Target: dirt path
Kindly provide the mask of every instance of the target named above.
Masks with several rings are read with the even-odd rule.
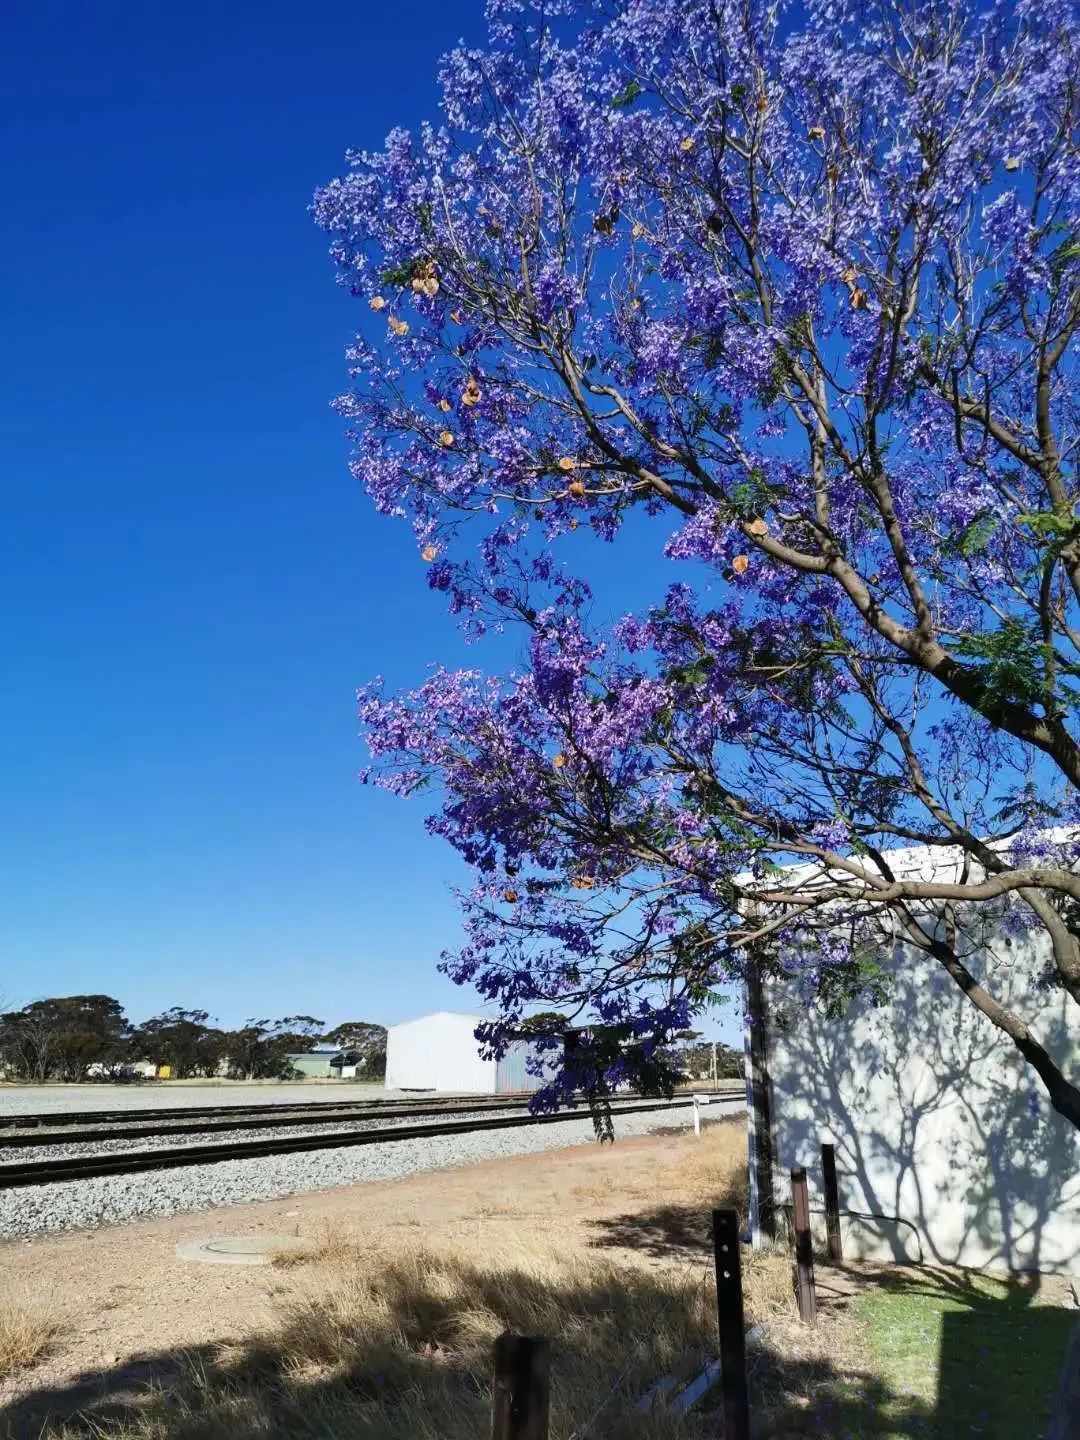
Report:
[[[517,1226],[532,1237],[547,1236],[562,1246],[609,1247],[630,1252],[638,1264],[701,1263],[700,1168],[715,1172],[718,1193],[744,1163],[745,1132],[736,1121],[708,1127],[699,1142],[685,1133],[623,1140],[613,1146],[575,1147],[361,1185],[301,1194],[287,1199],[0,1244],[3,1301],[49,1308],[62,1329],[53,1355],[0,1391],[0,1405],[35,1391],[67,1391],[69,1408],[77,1408],[82,1391],[91,1397],[96,1373],[131,1366],[132,1383],[143,1379],[139,1356],[243,1338],[266,1324],[277,1305],[305,1282],[290,1267],[213,1265],[182,1260],[175,1255],[178,1244],[224,1236],[283,1236],[304,1244],[337,1232],[384,1252],[404,1232],[436,1242],[452,1240],[482,1249],[487,1239],[505,1239]]]

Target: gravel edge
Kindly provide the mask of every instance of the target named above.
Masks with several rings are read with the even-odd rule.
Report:
[[[145,1217],[160,1217],[281,1198],[308,1191],[403,1177],[415,1173],[595,1143],[592,1121],[583,1119],[554,1124],[376,1144],[355,1149],[319,1150],[37,1186],[0,1191],[0,1239],[23,1239],[47,1233],[117,1224]],[[692,1122],[691,1110],[683,1108],[669,1118],[662,1111],[624,1116],[616,1121],[616,1139],[646,1135],[672,1126],[690,1131]],[[737,1096],[733,1104],[713,1105],[703,1116],[703,1123],[715,1123],[742,1110],[744,1104]]]

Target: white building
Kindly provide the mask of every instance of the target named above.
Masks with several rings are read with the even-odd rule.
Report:
[[[501,1061],[481,1059],[474,1032],[482,1017],[469,1014],[441,1011],[389,1027],[387,1034],[386,1084],[387,1089],[427,1090],[456,1094],[506,1094],[536,1091],[544,1083],[543,1079],[529,1072],[527,1062],[536,1053],[533,1045],[526,1041],[515,1042]]]
[[[771,981],[764,986],[765,1023],[747,1047],[751,1094],[751,1171],[757,1219],[771,1196],[781,1211],[790,1201],[790,1168],[806,1167],[816,1221],[822,1220],[821,1143],[835,1144],[845,1256],[1080,1274],[1080,1135],[1051,1109],[1041,1082],[1008,1039],[974,1008],[936,961],[898,940],[883,958],[888,979],[882,1004],[865,995],[853,1002],[842,1019],[831,1019],[798,999],[795,982]],[[1080,1009],[1063,990],[1042,983],[1049,968],[1049,941],[1041,932],[1016,937],[985,921],[967,962],[997,998],[1020,1013],[1067,1074],[1076,1075],[1080,1060]],[[772,1140],[762,1145],[763,1120]]]

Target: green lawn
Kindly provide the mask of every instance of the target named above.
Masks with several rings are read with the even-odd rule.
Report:
[[[1033,1285],[961,1272],[940,1272],[897,1267],[879,1274],[852,1302],[861,1362],[858,1375],[824,1377],[795,1434],[826,1434],[833,1440],[1037,1440],[1044,1432],[1048,1404],[1055,1388],[1070,1329],[1078,1312],[1039,1303]]]

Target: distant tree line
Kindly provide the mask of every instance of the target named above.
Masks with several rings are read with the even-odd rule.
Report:
[[[743,1052],[722,1042],[705,1041],[702,1031],[686,1029],[675,1032],[668,1044],[656,1050],[651,1059],[651,1080],[662,1090],[669,1086],[690,1081],[742,1079],[744,1072]],[[626,1055],[633,1047],[631,1027],[623,1025],[592,1025],[579,1030],[564,1012],[542,1011],[523,1018],[515,1024],[518,1037],[562,1037],[569,1043],[570,1037],[585,1036],[595,1062],[610,1063],[621,1054]],[[649,1063],[639,1057],[634,1060],[638,1072],[645,1075]]]
[[[715,1055],[715,1079],[720,1080],[742,1079],[744,1072],[744,1057],[742,1052],[722,1042],[712,1042],[701,1039],[701,1032],[687,1030],[677,1033],[675,1039],[677,1043],[673,1050],[676,1065],[684,1078],[690,1080],[707,1080],[714,1078],[713,1067]]]
[[[0,1076],[34,1082],[52,1080],[79,1082],[92,1078],[122,1078],[141,1060],[168,1067],[172,1078],[288,1079],[297,1073],[288,1056],[330,1044],[356,1056],[357,1078],[380,1080],[385,1075],[386,1028],[371,1022],[346,1022],[327,1033],[324,1021],[303,1014],[275,1020],[250,1018],[235,1030],[218,1027],[206,1010],[173,1007],[137,1025],[129,1021],[118,1001],[107,995],[93,994],[35,1000],[21,1009],[0,1013]]]

